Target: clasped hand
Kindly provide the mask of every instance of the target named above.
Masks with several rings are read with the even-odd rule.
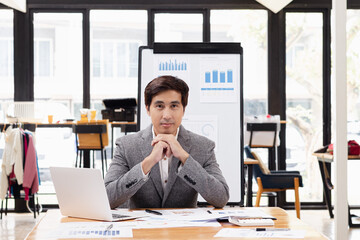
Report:
[[[189,154],[185,151],[177,140],[174,135],[170,134],[158,134],[153,140],[150,144],[154,147],[151,153],[148,157],[146,157],[142,163],[142,168],[144,173],[147,174],[151,169],[154,165],[166,156],[169,157],[173,155],[173,156],[177,158],[183,163],[184,165],[189,156]]]
[[[177,158],[184,164],[189,155],[182,147],[173,134],[159,134],[152,140],[151,145],[154,147],[152,153],[157,161],[158,162],[159,161],[166,156],[169,157],[172,155]]]

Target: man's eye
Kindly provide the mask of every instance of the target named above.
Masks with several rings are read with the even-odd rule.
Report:
[[[155,105],[155,107],[160,109],[163,108],[163,105],[159,104],[157,105]]]
[[[177,108],[178,106],[178,104],[174,104],[173,103],[172,108]]]

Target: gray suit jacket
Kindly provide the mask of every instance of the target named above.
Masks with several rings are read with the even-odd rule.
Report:
[[[229,198],[229,189],[227,184],[216,161],[214,150],[215,145],[214,142],[206,138],[188,131],[182,126],[180,126],[178,137],[178,141],[184,149],[190,156],[179,172],[178,168],[181,163],[177,158],[173,157],[169,171],[169,176],[166,189],[162,188],[159,166],[159,164],[154,165],[149,174],[149,178],[144,178],[141,167],[141,163],[152,151],[151,140],[152,142],[152,126],[135,134],[125,136],[121,138],[117,139],[114,157],[105,178],[105,184],[111,208],[117,207],[129,200],[129,208],[182,208],[197,207],[198,192],[207,202],[215,207],[223,207],[227,202]]]

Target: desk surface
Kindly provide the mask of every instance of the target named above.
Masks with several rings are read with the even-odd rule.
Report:
[[[133,229],[133,239],[205,239],[210,239],[222,228],[220,227],[184,227],[182,228],[174,228],[152,229]],[[76,218],[65,217],[61,215],[59,210],[49,210],[46,214],[29,234],[26,239],[30,240],[37,239],[47,239],[48,234],[57,228],[60,223],[71,222],[90,222],[93,220],[89,220]],[[311,227],[295,217],[289,216],[283,209],[275,207],[276,208],[261,208],[264,212],[268,213],[277,218],[275,221],[275,228],[288,228],[300,230],[306,230],[305,240],[316,239],[328,239],[320,233],[316,231]],[[240,228],[227,222],[222,224],[223,228]],[[216,239],[223,239],[224,238],[215,238]]]

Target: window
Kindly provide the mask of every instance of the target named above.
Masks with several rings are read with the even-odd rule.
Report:
[[[267,93],[268,89],[267,82],[267,11],[263,10],[212,10],[210,15],[211,31],[211,42],[240,42],[244,50],[244,78],[244,87],[243,91],[244,95],[244,116],[264,115],[267,114]]]
[[[203,14],[193,13],[156,13],[154,19],[155,36],[154,41],[157,42],[203,42]]]
[[[90,13],[90,30],[91,34],[90,38],[91,50],[91,80],[90,87],[91,107],[96,109],[98,113],[96,118],[101,119],[101,109],[103,109],[102,100],[109,98],[137,98],[138,84],[138,58],[139,46],[147,46],[147,11],[143,10],[92,10]]]
[[[34,76],[37,77],[50,77],[52,68],[52,59],[51,55],[52,51],[52,47],[51,40],[46,40],[34,39]]]
[[[4,122],[5,118],[5,105],[2,103],[5,101],[13,100],[14,94],[14,75],[13,71],[14,67],[14,49],[13,40],[13,10],[0,10],[0,87],[0,122]]]
[[[323,54],[323,18],[322,13],[296,13],[288,12],[286,16],[286,116],[287,123],[286,124],[286,166],[287,170],[295,170],[300,171],[303,177],[305,187],[301,192],[301,196],[302,202],[310,201],[314,202],[318,201],[322,201],[322,183],[319,172],[318,162],[316,158],[311,155],[314,151],[322,146],[323,134],[323,119],[322,115],[323,103],[323,64],[322,60]],[[286,195],[288,201],[293,201],[293,194]]]
[[[97,78],[132,78],[137,77],[138,53],[138,49],[141,43],[142,42],[123,42],[109,41],[105,40],[98,40],[94,41],[93,46],[93,56],[92,61],[93,65],[92,70],[92,77]]]
[[[13,67],[14,63],[13,52],[13,39],[9,39],[0,39],[0,52],[2,53],[0,56],[0,77],[13,77]]]
[[[35,101],[47,101],[58,102],[67,106],[70,110],[72,117],[77,117],[81,115],[76,109],[76,105],[82,105],[83,91],[83,74],[82,27],[82,13],[47,13],[34,13],[34,95]],[[63,120],[63,117],[55,114],[54,121]]]
[[[293,68],[295,67],[296,59],[301,55],[302,51],[303,53],[305,48],[303,44],[295,44],[294,46],[287,50],[286,55],[286,64],[288,68]]]

